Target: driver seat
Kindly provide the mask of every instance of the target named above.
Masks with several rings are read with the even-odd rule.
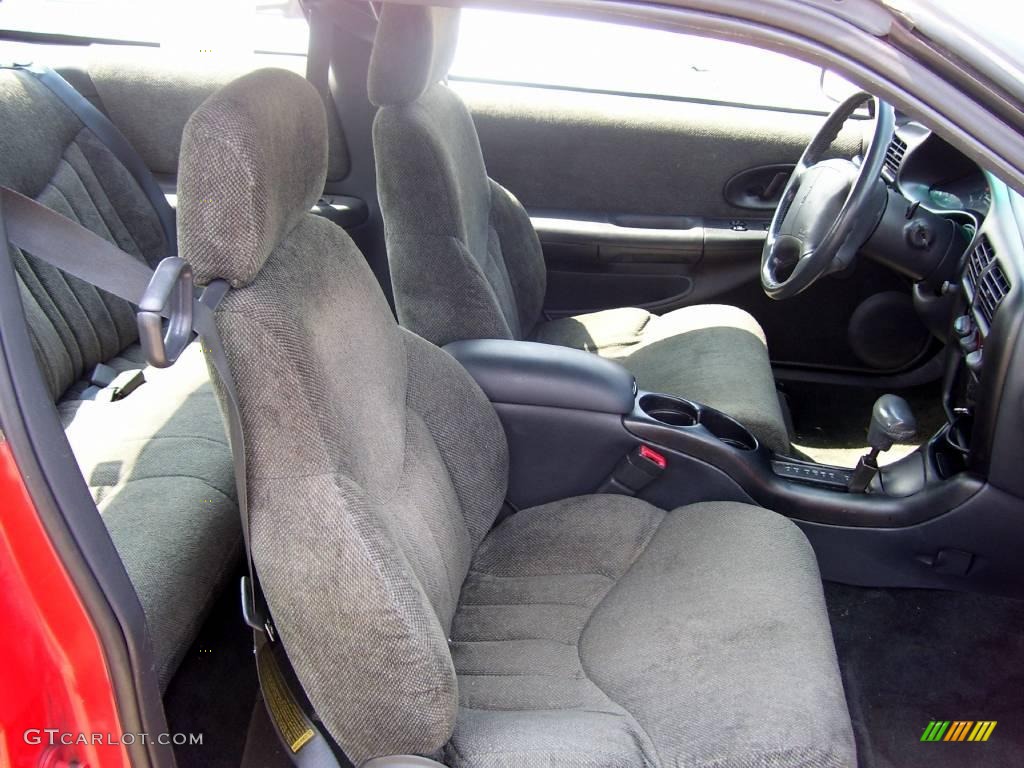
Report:
[[[640,308],[619,308],[548,321],[541,316],[547,278],[540,244],[526,211],[511,193],[488,177],[473,120],[463,101],[442,83],[456,48],[459,9],[387,4],[382,10],[369,69],[368,88],[370,100],[379,107],[373,129],[378,185],[397,312],[400,324],[438,345],[471,337],[528,340],[586,350],[620,362],[634,374],[641,389],[672,394],[713,406],[742,422],[766,445],[778,453],[789,452],[789,436],[772,374],[764,333],[754,318],[739,308],[722,305],[693,305],[658,316]]]

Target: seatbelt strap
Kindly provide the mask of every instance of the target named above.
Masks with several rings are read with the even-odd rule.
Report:
[[[158,183],[141,157],[112,121],[99,109],[52,68],[34,64],[16,64],[14,68],[28,73],[49,89],[106,146],[129,172],[143,191],[158,217],[168,246],[168,256],[174,256],[178,254],[175,214]]]
[[[273,724],[297,768],[341,768],[352,764],[340,762],[305,696],[275,632],[257,577],[251,554],[245,442],[236,387],[213,313],[231,287],[225,280],[212,281],[197,297],[193,291],[190,267],[178,257],[167,257],[153,270],[103,238],[41,204],[8,188],[0,188],[0,212],[10,244],[92,285],[138,306],[140,340],[148,362],[161,368],[172,364],[190,340],[193,331],[201,337],[207,355],[216,370],[224,394],[248,576],[242,579],[243,611],[254,630],[254,650],[261,689]],[[165,316],[169,322],[163,336],[158,332]]]
[[[305,11],[309,28],[309,40],[307,52],[306,71],[305,77],[321,93],[329,93],[329,86],[328,81],[331,55],[334,37],[334,24],[320,9],[318,3],[307,0],[302,4]]]
[[[333,43],[333,27],[352,37],[372,44],[375,38],[379,14],[374,4],[365,0],[299,0],[310,27],[310,40],[307,61],[307,78],[316,84],[310,73],[323,68],[318,64],[314,65],[314,60],[329,59],[331,47]],[[331,28],[330,34],[326,32],[327,28]]]

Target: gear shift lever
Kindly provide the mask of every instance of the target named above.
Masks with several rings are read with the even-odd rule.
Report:
[[[877,459],[879,453],[888,450],[895,442],[905,442],[913,438],[917,430],[916,421],[908,403],[901,397],[888,394],[882,396],[875,402],[868,432],[868,443],[871,449],[867,454],[860,458],[849,482],[848,488],[851,492],[864,493],[878,470]]]

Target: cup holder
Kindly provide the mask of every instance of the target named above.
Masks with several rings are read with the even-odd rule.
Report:
[[[694,426],[698,424],[700,415],[698,408],[693,404],[687,401],[655,395],[645,395],[640,400],[640,407],[648,416],[660,422],[671,426],[682,427]]]
[[[751,451],[757,449],[757,442],[753,435],[743,426],[731,418],[720,412],[708,409],[701,412],[700,423],[721,441],[737,449]]]
[[[673,427],[688,427],[703,426],[705,430],[726,445],[743,451],[754,451],[758,445],[756,438],[743,426],[725,414],[710,408],[700,406],[685,400],[665,396],[648,394],[641,397],[639,403],[641,410],[652,419]]]

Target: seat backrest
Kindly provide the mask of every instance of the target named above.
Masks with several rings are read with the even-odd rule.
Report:
[[[25,71],[0,68],[0,183],[35,199],[118,245],[124,250],[153,265],[167,254],[167,245],[158,215],[135,180],[115,156],[50,90]],[[12,251],[33,345],[52,397],[56,400],[78,379],[133,344],[138,337],[132,305],[64,273],[13,248]]]
[[[380,202],[384,219],[389,262],[398,318],[403,326],[438,344],[469,338],[525,339],[539,320],[546,288],[546,275],[539,241],[524,209],[510,193],[488,177],[472,117],[462,100],[442,82],[454,54],[458,29],[459,9],[386,4],[382,10],[369,70],[368,88],[370,99],[379,107],[373,129]]]
[[[179,178],[179,246],[200,284],[220,278],[234,285],[215,315],[236,384],[246,442],[253,556],[279,633],[304,689],[329,731],[357,765],[369,757],[398,753],[433,754],[451,737],[457,707],[457,685],[446,637],[472,554],[493,523],[505,496],[508,450],[499,420],[481,391],[448,354],[396,325],[380,288],[360,253],[342,229],[307,212],[323,189],[326,157],[324,108],[314,89],[298,76],[281,70],[261,70],[239,79],[209,98],[192,116],[184,133]]]

